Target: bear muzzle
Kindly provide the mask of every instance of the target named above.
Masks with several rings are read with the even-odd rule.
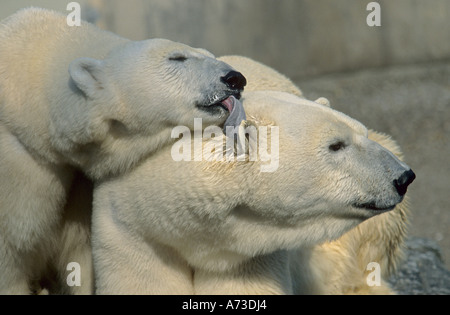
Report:
[[[406,171],[399,177],[399,178],[393,181],[394,186],[400,196],[404,196],[406,194],[408,186],[415,180],[416,176],[414,172],[410,169]]]

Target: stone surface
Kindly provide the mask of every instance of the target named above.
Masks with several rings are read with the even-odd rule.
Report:
[[[370,1],[352,0],[205,0],[79,0],[87,19],[97,18],[100,26],[126,37],[137,40],[158,37],[166,38],[209,50],[218,56],[228,54],[241,54],[255,59],[276,68],[287,75],[296,78],[325,73],[347,71],[356,69],[450,59],[450,43],[448,36],[450,25],[450,0],[413,1],[409,0],[378,0],[381,7],[381,27],[369,27],[365,21],[370,12],[365,8]],[[50,8],[65,12],[68,1],[52,0],[2,0],[0,4],[0,19],[22,7],[32,5]],[[98,13],[93,15],[92,9]]]
[[[450,2],[446,0],[413,1],[407,0],[379,1],[381,8],[381,27],[369,27],[365,21],[369,12],[365,8],[370,1],[352,0],[283,0],[279,1],[265,0],[153,0],[149,1],[137,0],[126,1],[118,0],[93,0],[102,13],[99,22],[106,28],[134,39],[157,37],[163,37],[211,50],[215,55],[240,54],[250,57],[277,68],[288,76],[295,77],[357,69],[444,59],[450,57],[450,41],[448,41],[448,31],[450,27]]]
[[[427,239],[419,238],[411,238],[406,242],[407,250],[407,254],[405,262],[401,264],[399,269],[396,274],[392,276],[389,282],[398,294],[407,295],[450,295],[450,271],[446,269],[441,257],[440,249],[436,242]]]

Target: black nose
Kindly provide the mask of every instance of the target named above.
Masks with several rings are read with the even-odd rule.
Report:
[[[226,76],[222,77],[221,76],[221,81],[227,85],[228,87],[232,89],[243,90],[246,85],[247,85],[247,81],[245,77],[240,73],[236,71],[230,71]]]
[[[416,177],[415,173],[411,170],[408,170],[403,173],[398,179],[393,181],[394,185],[396,188],[398,193],[402,196],[406,194],[407,188],[414,180]]]

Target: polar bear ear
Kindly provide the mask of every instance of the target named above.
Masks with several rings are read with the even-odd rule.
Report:
[[[331,107],[330,102],[329,100],[323,97],[320,98],[315,101],[315,103],[326,106],[327,107]]]
[[[104,62],[102,61],[90,58],[80,58],[75,60],[70,64],[69,68],[69,72],[70,76],[77,88],[85,94],[89,98],[94,98],[99,91],[103,89],[106,82],[103,67]]]

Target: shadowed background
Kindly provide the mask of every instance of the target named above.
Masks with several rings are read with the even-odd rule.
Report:
[[[445,262],[450,267],[450,184],[450,0],[415,0],[377,1],[381,7],[381,27],[369,27],[366,23],[368,1],[358,0],[130,0],[84,0],[79,2],[82,7],[82,18],[95,23],[103,28],[135,40],[158,37],[179,41],[192,46],[205,48],[218,56],[232,54],[244,55],[269,65],[293,79],[301,88],[308,99],[327,97],[335,108],[359,120],[369,128],[390,134],[400,143],[407,161],[418,177],[409,190],[412,211],[410,235],[434,239],[441,246]],[[1,0],[0,5],[0,20],[19,9],[30,5],[65,11],[69,1],[53,0]]]

